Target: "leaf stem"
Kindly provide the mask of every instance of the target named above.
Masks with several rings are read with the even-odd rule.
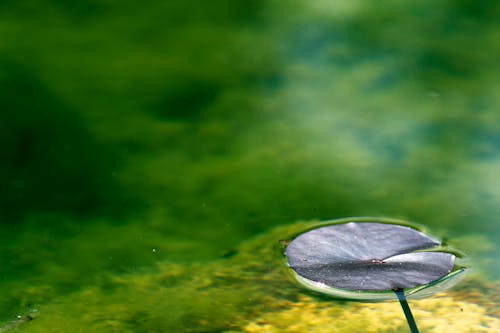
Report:
[[[394,291],[397,296],[402,308],[406,318],[411,331],[411,333],[419,333],[419,331],[417,327],[413,316],[405,296],[404,291],[404,290],[400,288],[398,289],[394,289]]]

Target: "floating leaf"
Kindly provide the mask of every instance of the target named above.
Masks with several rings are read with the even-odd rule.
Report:
[[[295,273],[298,280],[310,288],[340,297],[364,299],[376,299],[395,298],[392,289],[407,289],[407,293],[412,294],[411,290],[428,284],[437,281],[449,283],[447,276],[453,271],[455,255],[444,252],[427,252],[439,246],[440,242],[410,227],[391,224],[368,222],[351,222],[342,224],[324,226],[301,234],[290,243],[286,249],[286,254],[290,266]],[[434,284],[433,291],[440,291]],[[454,277],[458,274],[454,272],[450,277]],[[338,288],[350,292],[337,291]]]
[[[441,242],[407,226],[365,221],[322,226],[299,235],[289,243],[286,249],[286,256],[297,280],[310,289],[338,297],[353,299],[378,300],[397,298],[400,302],[412,332],[419,332],[406,300],[407,296],[424,297],[453,286],[464,277],[465,269],[461,268],[455,269],[455,255],[440,250]]]

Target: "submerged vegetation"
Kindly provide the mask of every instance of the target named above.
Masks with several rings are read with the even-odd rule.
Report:
[[[423,319],[445,309],[448,313],[435,316],[459,333],[458,317],[492,332],[498,329],[497,300],[493,299],[500,275],[498,257],[500,185],[500,129],[498,68],[500,27],[500,5],[494,1],[471,3],[459,0],[415,3],[313,0],[300,3],[286,0],[256,1],[217,0],[207,3],[188,1],[148,2],[138,5],[130,1],[24,1],[0,3],[0,127],[0,147],[5,161],[0,165],[0,293],[0,330],[113,332],[286,331],[314,331],[324,324],[347,330],[352,327],[333,318],[332,313],[362,313],[375,332],[385,330],[375,324],[381,314],[403,326],[397,304],[365,305],[353,303],[336,303],[311,294],[303,294],[277,267],[275,241],[296,227],[294,221],[368,215],[401,217],[419,222],[456,241],[458,248],[467,249],[476,273],[463,286],[436,299],[415,302],[415,315],[423,328],[438,330],[440,323]],[[33,320],[21,320],[36,312]]]
[[[290,230],[301,230],[307,223],[297,223],[292,225],[278,227],[240,245],[231,258],[222,258],[206,263],[179,264],[167,260],[135,272],[112,273],[102,274],[89,285],[47,302],[36,304],[37,317],[18,325],[26,332],[45,332],[48,328],[55,333],[80,329],[89,332],[166,332],[177,330],[184,332],[217,331],[222,332],[320,332],[326,327],[333,327],[340,332],[354,332],[364,326],[370,332],[407,331],[398,302],[376,303],[365,303],[337,301],[304,290],[293,282],[286,272],[280,239],[285,235],[290,235]],[[500,326],[500,320],[495,312],[497,308],[492,300],[498,293],[500,286],[486,283],[479,280],[471,280],[467,287],[425,300],[412,300],[412,307],[422,329],[431,332],[439,332],[445,329],[460,332],[496,332]],[[48,294],[49,286],[34,288],[40,293]]]

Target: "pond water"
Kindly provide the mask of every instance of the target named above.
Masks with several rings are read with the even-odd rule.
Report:
[[[3,155],[0,173],[0,332],[323,332],[326,327],[336,332],[407,332],[406,323],[397,302],[365,303],[334,300],[306,291],[291,280],[284,263],[282,240],[318,221],[354,216],[398,217],[419,224],[466,254],[471,269],[466,280],[453,289],[427,299],[410,301],[418,324],[423,332],[499,332],[500,156],[500,66],[500,6],[496,1],[470,2],[460,0],[404,2],[329,1],[255,0],[174,1],[137,4],[131,1],[71,1],[47,0],[0,3],[0,149]]]

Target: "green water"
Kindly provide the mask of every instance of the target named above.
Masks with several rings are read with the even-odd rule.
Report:
[[[483,332],[493,332],[498,324],[499,251],[500,235],[500,43],[500,6],[496,1],[470,2],[461,0],[404,2],[255,0],[173,1],[162,2],[26,0],[0,3],[0,180],[0,332],[261,332],[312,331],[320,306],[332,306],[335,312],[378,314],[377,306],[333,301],[303,291],[290,280],[283,267],[276,241],[313,221],[353,216],[383,216],[406,219],[423,225],[466,253],[472,267],[468,282],[443,296],[450,314],[481,313]],[[290,303],[314,312],[295,330],[288,326]],[[421,302],[421,309],[439,318],[437,305]],[[373,328],[378,332],[406,331],[403,320],[401,326]],[[350,329],[341,322],[332,323],[341,333]],[[416,311],[417,323],[425,322],[425,313]]]

